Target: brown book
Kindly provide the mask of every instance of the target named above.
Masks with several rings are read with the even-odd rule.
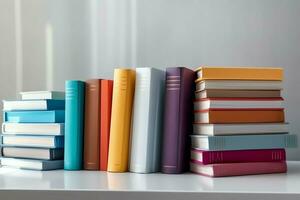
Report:
[[[241,110],[233,109],[209,109],[211,110],[195,111],[195,123],[280,123],[284,122],[284,110],[282,109],[273,110],[263,109],[259,110],[245,109]]]
[[[244,98],[242,97],[251,98],[253,97],[258,98],[272,98],[281,97],[281,91],[279,90],[227,90],[209,89],[211,90],[196,91],[195,94],[196,99],[203,98],[211,98],[218,97],[222,98],[239,97]]]
[[[99,170],[100,162],[100,112],[101,114],[100,107],[101,103],[100,100],[100,96],[101,80],[99,79],[86,80],[85,99],[85,115],[84,138],[84,169],[89,170]]]

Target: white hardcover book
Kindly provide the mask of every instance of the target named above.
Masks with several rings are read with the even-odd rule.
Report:
[[[47,99],[64,100],[65,98],[65,92],[59,91],[30,91],[26,92],[20,92],[22,100],[32,100]]]
[[[63,159],[64,153],[64,152],[63,148],[54,149],[46,148],[40,148],[22,147],[2,147],[2,154],[4,157],[21,158],[37,159],[50,160],[54,160]]]
[[[196,90],[199,91],[207,90],[211,89],[228,90],[281,90],[282,88],[282,81],[256,81],[236,80],[206,80],[204,81],[198,82],[196,85]]]
[[[288,133],[288,124],[286,123],[249,123],[247,124],[194,124],[193,127],[193,134],[198,135],[208,135],[212,136],[223,135],[237,135],[258,134],[269,134],[284,133]]]
[[[62,169],[64,161],[62,160],[45,160],[27,159],[9,158],[2,157],[1,160],[1,165],[6,166],[22,169],[39,170],[49,170]]]
[[[160,166],[160,152],[162,128],[162,113],[164,101],[164,92],[165,72],[154,68],[136,68],[136,80],[133,110],[133,116],[131,142],[130,167],[130,172],[143,173],[149,173],[158,171]]]
[[[23,135],[64,135],[64,124],[62,123],[3,123],[2,126],[2,133],[4,134]]]
[[[63,148],[64,144],[64,140],[63,136],[38,136],[20,135],[2,135],[2,142],[3,146],[12,146],[27,147],[31,147],[50,148]]]
[[[226,109],[226,108],[231,109],[257,109],[261,108],[265,109],[274,108],[279,109],[279,108],[283,109],[284,108],[283,103],[284,100],[281,98],[207,98],[205,99],[198,99],[194,101],[194,110],[200,110],[215,109],[219,108]]]
[[[3,100],[3,110],[6,111],[16,111],[39,110],[64,110],[65,108],[65,101],[63,100],[29,100],[13,101],[9,101]]]

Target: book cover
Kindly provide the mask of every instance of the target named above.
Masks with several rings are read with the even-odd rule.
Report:
[[[100,79],[93,79],[85,81],[85,116],[84,121],[85,119],[84,134],[84,154],[83,161],[84,169],[89,170],[99,170],[100,164],[99,162],[100,158],[100,115],[101,111],[100,109],[101,101],[100,97],[101,81]]]
[[[3,103],[3,110],[6,111],[13,111],[32,110],[64,110],[65,108],[65,101],[63,100],[32,100],[14,101],[8,101],[4,100]]]
[[[240,150],[218,151],[206,151],[198,149],[192,149],[191,152],[191,160],[198,163],[206,165],[208,164],[223,163],[233,163],[254,162],[270,162],[285,161],[286,159],[286,154],[285,149],[269,149],[247,150]]]
[[[204,110],[194,111],[194,117],[195,123],[250,123],[283,123],[285,120],[284,114],[284,110],[282,109],[254,109],[256,110],[250,109],[238,109],[240,110],[234,109],[207,109],[209,110]]]
[[[64,135],[64,123],[3,123],[2,126],[2,134],[7,134],[26,135]]]
[[[208,90],[203,90],[201,91],[199,90],[195,92],[195,97],[196,99],[203,98],[234,98],[232,97],[239,98],[249,98],[253,97],[260,98],[276,98],[281,97],[281,90],[227,90],[210,89]]]
[[[100,111],[101,109],[100,126],[101,129],[100,134],[100,170],[103,171],[107,171],[108,158],[109,142],[111,118],[112,95],[113,89],[113,81],[111,80],[101,80],[101,106]]]
[[[62,160],[64,155],[64,151],[63,148],[52,149],[50,148],[41,148],[21,147],[12,147],[6,146],[2,148],[2,156],[6,157],[19,158],[39,159],[46,160]]]
[[[162,153],[162,173],[180,173],[184,172],[187,168],[188,164],[189,153],[188,146],[188,136],[192,131],[192,99],[194,88],[195,72],[183,67],[176,67],[172,68],[167,68],[166,73],[165,105],[164,118],[163,140]]]
[[[47,99],[64,100],[65,98],[65,92],[61,91],[29,91],[25,92],[20,92],[22,100],[34,100]]]
[[[209,79],[218,80],[267,80],[275,80],[282,81],[283,79],[283,70],[282,68],[260,67],[241,67],[209,66],[202,66],[196,69],[198,80],[197,78],[196,82],[203,80],[211,80]]]
[[[129,141],[130,136],[131,120],[132,107],[133,101],[135,82],[135,71],[131,69],[115,69],[114,74],[113,96],[112,103],[111,119],[110,138],[109,148],[108,167],[108,171],[113,172],[124,172],[128,171]]]
[[[3,146],[12,146],[29,147],[48,148],[63,148],[64,146],[64,137],[62,136],[39,136],[19,135],[2,135],[2,142]]]
[[[78,170],[82,169],[83,147],[83,132],[84,124],[83,126],[84,120],[84,93],[85,87],[84,82],[75,80],[67,80],[65,85],[66,87],[66,103],[65,110],[66,114],[65,121],[65,141],[64,164],[64,169],[69,170]]]
[[[133,120],[131,141],[130,166],[130,171],[138,173],[148,173],[157,172],[160,168],[160,154],[161,150],[162,128],[162,123],[163,111],[165,72],[154,68],[136,68],[136,76],[135,91],[133,111]]]
[[[64,160],[46,160],[28,159],[11,158],[7,158],[1,157],[3,158],[0,158],[2,166],[8,166],[17,168],[22,169],[39,170],[43,171],[48,170],[52,170],[63,169]]]
[[[197,149],[213,151],[234,150],[260,149],[270,149],[289,148],[293,148],[297,147],[297,136],[289,134],[283,133],[285,134],[277,134],[255,135],[244,135],[222,136],[209,136],[191,135],[192,147]]]
[[[53,110],[51,111],[12,111],[4,112],[3,115],[3,120],[4,122],[15,123],[64,123],[65,119],[65,111],[63,110]]]
[[[233,163],[224,163],[220,164],[202,165],[198,163],[191,161],[190,164],[190,170],[195,173],[207,176],[214,177],[238,176],[245,175],[267,174],[274,173],[285,173],[287,170],[287,165],[285,161],[281,162],[267,162]]]

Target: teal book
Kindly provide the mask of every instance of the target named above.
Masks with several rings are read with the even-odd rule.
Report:
[[[192,142],[192,147],[197,149],[213,151],[218,150],[232,150],[255,149],[269,149],[288,148],[292,148],[297,147],[297,136],[289,134],[266,134],[264,135],[245,135],[223,136],[203,136],[193,135],[191,136]]]
[[[65,111],[63,110],[53,110],[51,111],[14,111],[4,112],[3,115],[3,120],[4,122],[17,123],[63,123],[65,120]]]
[[[85,86],[84,82],[76,80],[67,80],[65,85],[66,89],[65,122],[65,141],[64,164],[64,169],[69,170],[78,170],[82,169],[83,155],[83,134],[84,112],[84,102]]]

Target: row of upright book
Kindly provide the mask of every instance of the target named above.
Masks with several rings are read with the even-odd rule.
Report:
[[[68,170],[98,170],[114,172],[122,172],[151,173],[160,171],[164,173],[181,173],[186,171],[190,168],[193,172],[210,176],[223,176],[286,172],[285,152],[284,148],[297,146],[297,141],[295,135],[289,134],[284,118],[283,100],[281,96],[283,71],[279,68],[249,68],[217,67],[201,67],[195,71],[182,67],[172,67],[164,71],[153,68],[115,69],[114,74],[114,80],[93,79],[85,81],[73,80],[66,81],[65,100],[56,98],[53,92],[48,92],[46,96],[39,93],[26,93],[29,97],[19,101],[4,101],[3,146],[3,156],[1,160],[3,165],[16,165],[17,161],[22,162],[17,166],[27,168],[34,168],[29,164],[24,166],[24,162],[35,162],[50,163],[56,161],[61,162],[56,167]],[[43,141],[37,139],[32,147],[32,136],[39,137],[50,137],[63,140],[65,145],[41,147],[53,151],[60,151],[64,146],[64,158],[62,166],[62,157],[43,159],[17,154],[6,154],[4,148],[34,148],[41,149],[38,143]],[[51,120],[45,121],[56,125],[60,124],[61,135],[53,135],[50,129],[38,130],[45,135],[30,134],[34,127],[45,122],[41,120],[47,112],[51,114]],[[16,127],[24,125],[31,128],[22,131]],[[36,169],[55,169],[55,167],[41,167]],[[9,143],[6,137],[16,136]],[[64,107],[59,108],[57,102],[63,102]],[[57,113],[62,112],[64,116],[59,117]],[[6,130],[8,126],[13,127],[10,131]],[[40,104],[47,105],[42,110]]]

